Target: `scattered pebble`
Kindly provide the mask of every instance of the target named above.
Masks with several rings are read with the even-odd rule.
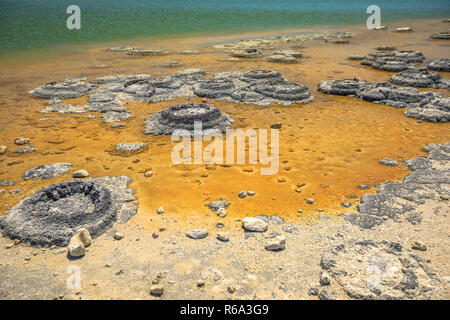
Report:
[[[187,237],[194,239],[202,239],[207,237],[208,235],[208,230],[204,229],[192,229],[194,230],[189,230],[186,234]]]
[[[307,204],[313,204],[314,203],[314,199],[310,198],[307,198],[306,201]]]
[[[320,283],[322,286],[329,285],[331,280],[329,275],[328,272],[324,271],[323,271],[320,276]]]
[[[413,241],[411,245],[411,248],[415,250],[425,251],[427,250],[427,246],[423,242],[419,241]]]
[[[348,208],[352,206],[352,203],[348,202],[342,202],[341,205],[346,208]]]
[[[159,207],[156,212],[159,214],[162,214],[166,211],[162,208],[164,207]]]
[[[28,138],[24,137],[17,137],[14,139],[14,143],[17,145],[23,145],[28,144],[30,140]]]
[[[227,214],[227,212],[225,208],[219,208],[217,211],[217,216],[222,217],[220,218],[224,218]]]
[[[114,239],[116,240],[120,240],[124,238],[124,235],[120,232],[116,232],[114,235]]]
[[[269,251],[277,251],[284,250],[285,248],[286,237],[282,235],[281,235],[274,238],[270,239],[268,243],[266,244],[265,249]]]
[[[164,292],[164,287],[162,285],[156,284],[158,285],[152,285],[150,289],[150,294],[156,296],[161,296]]]
[[[238,196],[241,198],[245,198],[247,195],[247,191],[245,190],[241,190],[243,191],[239,192]]]
[[[81,170],[75,171],[73,174],[73,178],[84,178],[89,176],[89,175],[88,171],[87,171],[83,169]]]

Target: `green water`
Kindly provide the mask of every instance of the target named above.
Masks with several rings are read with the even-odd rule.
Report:
[[[111,0],[58,0],[0,0],[0,55],[13,56],[32,53],[37,48],[50,48],[54,46],[105,41],[123,41],[143,37],[156,37],[188,34],[260,30],[323,25],[357,24],[365,25],[368,15],[365,10],[374,1],[326,0],[319,1],[305,0],[284,0],[280,1],[256,0],[175,0],[171,1],[153,0],[148,1],[140,0],[119,1]],[[450,0],[409,1],[387,0],[377,0],[376,4],[380,6],[382,22],[403,19],[440,18],[450,16]],[[78,5],[81,10],[81,30],[70,30],[66,27],[67,7],[72,4]]]

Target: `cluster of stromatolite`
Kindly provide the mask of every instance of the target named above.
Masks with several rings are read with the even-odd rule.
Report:
[[[90,93],[88,103],[84,106],[75,107],[65,104],[56,104],[55,100],[48,101],[50,105],[41,112],[78,113],[87,111],[100,112],[104,122],[111,122],[129,119],[133,116],[122,103],[132,101],[155,102],[169,100],[179,97],[202,97],[238,103],[243,103],[267,106],[273,104],[290,105],[294,103],[305,103],[313,100],[313,96],[306,86],[289,81],[276,71],[268,70],[254,70],[243,73],[237,72],[231,72],[218,74],[208,79],[204,79],[205,72],[199,69],[187,69],[163,78],[154,77],[147,74],[108,76],[92,79],[91,83],[99,85],[98,87],[78,79],[67,80],[62,83],[51,83],[31,91],[34,95],[47,98],[69,98],[78,97]]]
[[[127,211],[127,218],[130,218],[128,201],[136,200],[128,186],[130,178],[123,177],[110,177],[96,178],[80,181],[71,181],[54,184],[40,190],[31,196],[22,201],[0,217],[0,229],[5,236],[23,241],[36,246],[66,246],[71,238],[79,228],[86,228],[93,237],[99,236],[114,223],[119,216],[125,219],[122,215],[123,210]]]
[[[442,78],[438,73],[432,72],[427,71],[426,68],[415,68],[400,72],[394,75],[390,78],[390,82],[397,84],[410,86],[417,87],[421,87],[442,88],[449,89],[450,85],[450,82],[442,79]]]
[[[174,134],[179,136],[206,135],[223,132],[235,121],[227,115],[221,112],[218,108],[210,104],[202,103],[200,104],[188,104],[174,105],[148,116],[145,120],[145,127],[143,131],[145,134],[162,135],[167,135]],[[195,122],[201,122],[201,128],[194,130]]]
[[[392,71],[397,72],[405,70],[411,68],[415,67],[415,63],[422,62],[426,59],[421,52],[416,51],[402,50],[397,50],[390,52],[377,52],[369,53],[360,64],[365,65],[373,67],[372,68],[385,71]]]
[[[409,87],[402,87],[384,82],[379,83],[369,82],[357,78],[351,79],[328,80],[322,81],[318,84],[318,90],[324,93],[355,97],[361,100],[392,106],[398,108],[408,108],[404,115],[432,122],[446,122],[450,121],[450,98],[442,98],[440,94],[432,92],[425,92]]]

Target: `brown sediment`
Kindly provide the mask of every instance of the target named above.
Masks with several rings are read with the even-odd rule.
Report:
[[[19,196],[1,195],[0,212],[4,212],[17,203],[20,197],[52,183],[69,180],[72,176],[66,175],[45,181],[23,181],[21,177],[25,171],[37,165],[65,161],[73,164],[72,170],[86,169],[91,176],[126,175],[131,177],[139,200],[139,213],[142,217],[154,215],[158,207],[163,206],[166,213],[181,221],[197,219],[210,211],[205,204],[222,197],[230,202],[227,220],[262,214],[276,214],[289,220],[297,219],[297,210],[302,209],[305,215],[316,215],[355,211],[355,206],[347,209],[341,207],[340,202],[350,201],[356,204],[358,200],[345,198],[351,194],[361,195],[369,191],[356,188],[360,184],[374,184],[401,179],[409,172],[402,163],[397,167],[389,167],[378,164],[380,159],[388,157],[400,161],[425,155],[420,147],[432,142],[443,143],[450,139],[450,124],[422,123],[403,115],[404,110],[360,101],[351,98],[327,95],[317,92],[316,87],[319,80],[359,77],[372,81],[387,81],[393,73],[374,70],[346,58],[353,54],[365,54],[382,45],[394,45],[399,49],[422,51],[427,59],[425,65],[432,60],[445,57],[449,45],[429,39],[429,35],[442,29],[441,21],[401,22],[412,27],[416,32],[406,34],[390,32],[396,27],[394,23],[389,30],[371,31],[357,27],[340,27],[336,29],[357,33],[348,44],[333,44],[317,40],[305,42],[305,49],[296,49],[304,54],[297,64],[268,63],[264,58],[228,60],[230,54],[210,47],[218,38],[209,37],[178,40],[156,41],[150,46],[174,52],[195,48],[200,54],[189,55],[174,53],[167,56],[130,57],[123,52],[112,52],[99,48],[69,53],[51,60],[40,60],[2,66],[0,114],[1,144],[8,146],[8,152],[0,157],[0,179],[19,181],[16,185],[5,189],[25,189]],[[264,107],[207,100],[235,119],[232,128],[254,128],[269,129],[272,122],[282,122],[279,140],[280,153],[278,174],[271,176],[260,175],[260,165],[174,165],[171,160],[171,151],[174,145],[169,136],[144,135],[142,131],[145,116],[171,105],[189,102],[201,102],[201,98],[182,98],[156,103],[129,102],[124,105],[135,117],[123,122],[127,126],[115,129],[98,119],[85,118],[90,113],[61,115],[39,113],[45,100],[32,97],[28,91],[50,81],[59,81],[69,77],[84,76],[88,78],[110,75],[148,73],[157,76],[164,76],[188,68],[200,68],[207,72],[207,77],[219,72],[270,69],[278,71],[289,80],[305,84],[315,96],[315,101],[301,105]],[[130,157],[122,157],[108,153],[117,143],[139,141],[147,144],[148,149]],[[17,148],[13,143],[16,136],[26,136],[35,144],[36,152],[18,155],[11,152]],[[299,43],[279,43],[270,50],[262,50],[265,55],[277,50],[290,48]],[[240,199],[237,193],[244,189],[255,191],[256,196]],[[175,58],[182,66],[166,69],[162,64]],[[63,100],[68,103],[85,103],[87,97]],[[135,47],[149,47],[143,40],[131,44]],[[315,199],[314,205],[305,204],[307,197]],[[145,177],[144,172],[153,171],[153,176]],[[228,40],[236,35],[222,37]],[[49,117],[51,121],[38,121]]]

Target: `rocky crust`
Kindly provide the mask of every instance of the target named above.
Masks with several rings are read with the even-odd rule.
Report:
[[[0,217],[0,229],[4,236],[23,241],[35,246],[42,246],[46,247],[54,245],[61,246],[68,245],[70,238],[81,228],[86,228],[93,237],[99,236],[112,225],[118,216],[118,212],[125,202],[135,200],[131,189],[127,189],[130,181],[128,177],[122,176],[120,177],[107,177],[58,183],[42,189],[24,200]]]
[[[221,112],[218,108],[210,104],[202,103],[200,104],[188,104],[174,105],[148,116],[145,120],[144,134],[163,135],[177,134],[182,135],[186,135],[187,132],[190,135],[194,134],[194,121],[202,121],[202,135],[206,135],[223,132],[235,121],[231,117]]]
[[[396,84],[417,87],[443,88],[448,89],[450,88],[450,82],[442,79],[442,77],[437,73],[428,71],[424,68],[415,68],[400,72],[394,75],[390,78],[390,82]]]
[[[417,255],[406,252],[400,243],[387,241],[375,242],[371,240],[361,240],[357,241],[350,241],[333,247],[324,253],[321,259],[321,266],[324,271],[320,279],[326,279],[330,282],[328,274],[339,284],[350,298],[372,300],[376,299],[385,300],[412,299],[429,299],[440,285],[438,280],[422,258]]]
[[[345,218],[355,224],[365,229],[369,229],[381,223],[387,218],[393,219],[398,222],[405,220],[413,224],[421,223],[422,217],[422,213],[432,211],[428,208],[424,208],[428,201],[441,199],[441,196],[445,197],[450,191],[450,142],[441,145],[437,144],[430,144],[422,149],[430,154],[425,158],[418,158],[406,161],[408,168],[413,171],[399,183],[393,182],[389,182],[378,188],[377,193],[369,193],[362,196],[361,201],[357,208],[360,214],[356,215],[349,215]],[[442,206],[446,206],[445,202]]]
[[[350,79],[329,80],[321,81],[318,85],[318,91],[329,94],[344,95],[379,104],[383,104],[399,108],[407,108],[406,116],[432,122],[446,122],[450,121],[450,98],[444,98],[439,94],[431,92],[425,92],[409,87],[401,87],[388,83],[383,82],[379,83],[372,83],[358,78]]]
[[[60,83],[56,82],[51,82],[44,85],[29,92],[37,97],[50,99],[53,98],[65,99],[72,98],[77,98],[83,96],[96,90],[96,87],[89,84],[80,79],[68,79]]]
[[[59,163],[56,163],[48,165],[40,165],[26,171],[23,176],[23,180],[43,180],[52,178],[58,175],[61,175],[67,173],[72,165],[71,163],[63,162]]]

